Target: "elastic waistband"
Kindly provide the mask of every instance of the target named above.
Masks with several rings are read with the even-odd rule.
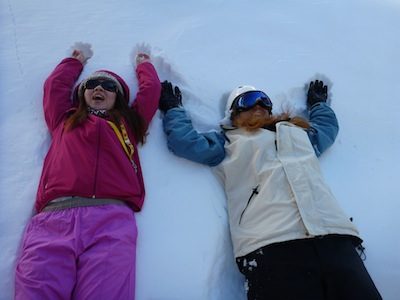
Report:
[[[77,207],[98,206],[102,206],[112,204],[116,205],[129,206],[129,204],[121,200],[106,198],[89,198],[77,196],[73,196],[71,197],[64,197],[55,199],[48,204],[43,208],[42,212],[61,210],[64,210]]]

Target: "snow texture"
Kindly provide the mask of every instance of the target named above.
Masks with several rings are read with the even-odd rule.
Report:
[[[58,63],[71,52],[71,47],[75,42],[92,44],[93,56],[86,64],[81,79],[97,69],[109,69],[122,76],[130,85],[133,100],[137,87],[133,64],[136,53],[145,50],[150,54],[161,80],[167,79],[180,86],[184,97],[183,102],[199,131],[217,130],[224,111],[224,100],[232,89],[240,85],[251,85],[266,92],[271,97],[276,112],[289,106],[296,114],[302,114],[305,107],[305,88],[310,79],[316,78],[329,80],[331,105],[337,114],[341,129],[335,144],[320,158],[322,170],[336,197],[361,232],[367,256],[365,264],[385,300],[397,300],[400,294],[399,219],[400,210],[398,186],[400,175],[400,142],[397,121],[400,111],[400,2],[396,0],[255,0],[117,1],[99,1],[1,0],[0,5],[0,91],[1,95],[0,168],[0,215],[0,299],[13,299],[15,265],[24,229],[34,212],[34,201],[43,161],[51,139],[43,118],[42,99],[44,81]],[[148,196],[142,211],[136,215],[139,229],[136,300],[245,299],[244,279],[238,271],[233,258],[228,226],[224,193],[209,168],[174,156],[168,150],[162,127],[161,116],[158,111],[151,124],[147,143],[140,150]]]

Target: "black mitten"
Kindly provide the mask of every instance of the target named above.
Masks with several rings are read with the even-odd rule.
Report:
[[[326,102],[327,100],[328,94],[328,90],[327,86],[323,84],[323,81],[315,80],[315,82],[310,82],[308,92],[307,98],[307,102],[310,107],[319,102]]]
[[[173,89],[172,85],[169,81],[165,81],[161,83],[162,87],[161,95],[160,97],[159,104],[159,108],[162,112],[166,113],[169,109],[176,107],[178,107],[182,105],[182,95],[180,90],[178,86],[177,86]]]

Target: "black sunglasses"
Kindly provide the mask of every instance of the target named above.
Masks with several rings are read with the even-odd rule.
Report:
[[[108,91],[113,92],[117,92],[118,88],[115,82],[108,80],[103,80],[91,79],[86,82],[85,87],[87,89],[93,89],[100,85],[102,88]]]

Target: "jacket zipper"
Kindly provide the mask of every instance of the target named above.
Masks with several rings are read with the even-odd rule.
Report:
[[[245,207],[240,216],[239,222],[239,226],[241,224],[242,218],[250,203],[253,197],[259,193],[258,191],[259,185],[256,186],[256,187],[252,189],[252,192]]]
[[[95,166],[93,187],[93,193],[92,198],[96,198],[97,183],[98,169],[99,162],[100,148],[100,133],[101,131],[99,127],[101,125],[99,121],[98,130],[98,137],[97,152]]]

